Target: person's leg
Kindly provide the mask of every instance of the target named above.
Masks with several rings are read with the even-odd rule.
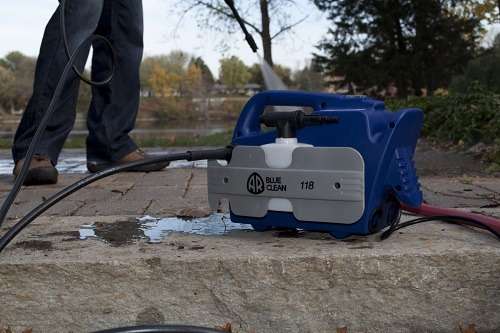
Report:
[[[52,17],[47,26],[42,43],[36,69],[33,94],[24,113],[16,134],[12,151],[16,163],[24,158],[32,138],[41,119],[49,104],[57,84],[68,59],[64,50],[59,21],[59,8]],[[55,165],[65,141],[74,124],[76,103],[77,99],[79,82],[72,72],[70,76],[66,81],[61,100],[57,103],[57,107],[36,150],[37,155],[48,156],[53,164]],[[103,0],[67,0],[66,19],[68,37],[71,50],[75,49],[80,43],[93,34],[98,24],[102,9]],[[79,69],[83,69],[89,50],[84,50],[78,65]]]
[[[139,73],[143,52],[143,15],[142,0],[105,0],[103,14],[96,32],[107,37],[111,40],[117,55],[116,72],[113,80],[107,87],[93,88],[93,96],[88,116],[88,122],[89,136],[87,140],[87,158],[89,162],[100,161],[117,162],[138,148],[129,135],[134,127],[139,106],[140,92],[140,84]],[[105,46],[100,43],[95,43],[92,68],[92,75],[94,80],[102,79],[109,72],[112,60]]]

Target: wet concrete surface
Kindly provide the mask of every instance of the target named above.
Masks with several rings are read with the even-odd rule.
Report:
[[[209,236],[216,236],[225,235],[236,230],[252,230],[249,226],[231,222],[228,214],[216,213],[203,218],[195,218],[189,219],[176,217],[156,218],[148,216],[109,223],[96,222],[91,225],[80,226],[78,239],[82,240],[93,239],[101,240],[113,246],[122,246],[131,244],[140,240],[144,240],[149,243],[160,243],[165,240],[174,233],[178,233]]]

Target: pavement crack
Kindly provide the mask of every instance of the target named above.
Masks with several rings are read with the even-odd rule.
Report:
[[[500,193],[486,186],[479,184],[473,184],[479,188],[489,192],[493,194],[494,200],[500,200]],[[498,195],[498,199],[497,197]]]
[[[131,190],[135,188],[136,184],[135,182],[134,184],[133,184],[124,191],[121,194],[122,197],[126,196]]]
[[[69,216],[76,216],[76,215],[80,209],[82,209],[86,204],[86,202],[84,201],[78,201],[78,206],[69,213]]]
[[[142,214],[143,216],[146,215],[147,212],[155,201],[156,200],[151,199],[153,200],[150,200],[146,207],[143,210]]]
[[[191,186],[192,181],[194,177],[194,173],[192,169],[190,173],[190,174],[186,183],[182,197],[183,199],[186,198],[187,195]]]
[[[125,197],[128,193],[132,191],[137,185],[137,183],[141,182],[145,177],[147,173],[143,173],[141,179],[140,179],[135,182],[130,186],[123,191],[119,192],[121,194],[121,198]]]
[[[211,287],[204,283],[205,286],[212,298],[215,306],[221,314],[228,314],[234,318],[238,320],[240,325],[242,324],[247,327],[248,327],[248,323],[235,311],[232,310],[221,297],[218,296]]]

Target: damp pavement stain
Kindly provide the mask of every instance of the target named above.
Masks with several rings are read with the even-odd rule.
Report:
[[[32,240],[28,240],[30,241],[25,241],[19,242],[14,245],[15,248],[21,248],[26,250],[39,251],[49,251],[53,250],[53,246],[52,242],[48,241]]]
[[[140,240],[144,240],[150,243],[160,243],[173,233],[182,233],[206,236],[218,236],[227,234],[233,231],[244,230],[252,230],[251,226],[232,222],[227,214],[223,214],[217,213],[204,218],[189,219],[185,219],[177,217],[161,218],[156,218],[149,216],[129,220],[110,223],[97,222],[91,225],[83,225],[79,230],[79,236],[80,240],[95,239],[101,240],[115,247],[127,245],[134,243]]]

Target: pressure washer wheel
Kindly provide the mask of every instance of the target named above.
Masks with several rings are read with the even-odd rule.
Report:
[[[370,233],[376,233],[389,226],[391,226],[398,222],[401,214],[401,208],[400,204],[392,194],[379,208],[375,210],[371,217],[369,225]]]

